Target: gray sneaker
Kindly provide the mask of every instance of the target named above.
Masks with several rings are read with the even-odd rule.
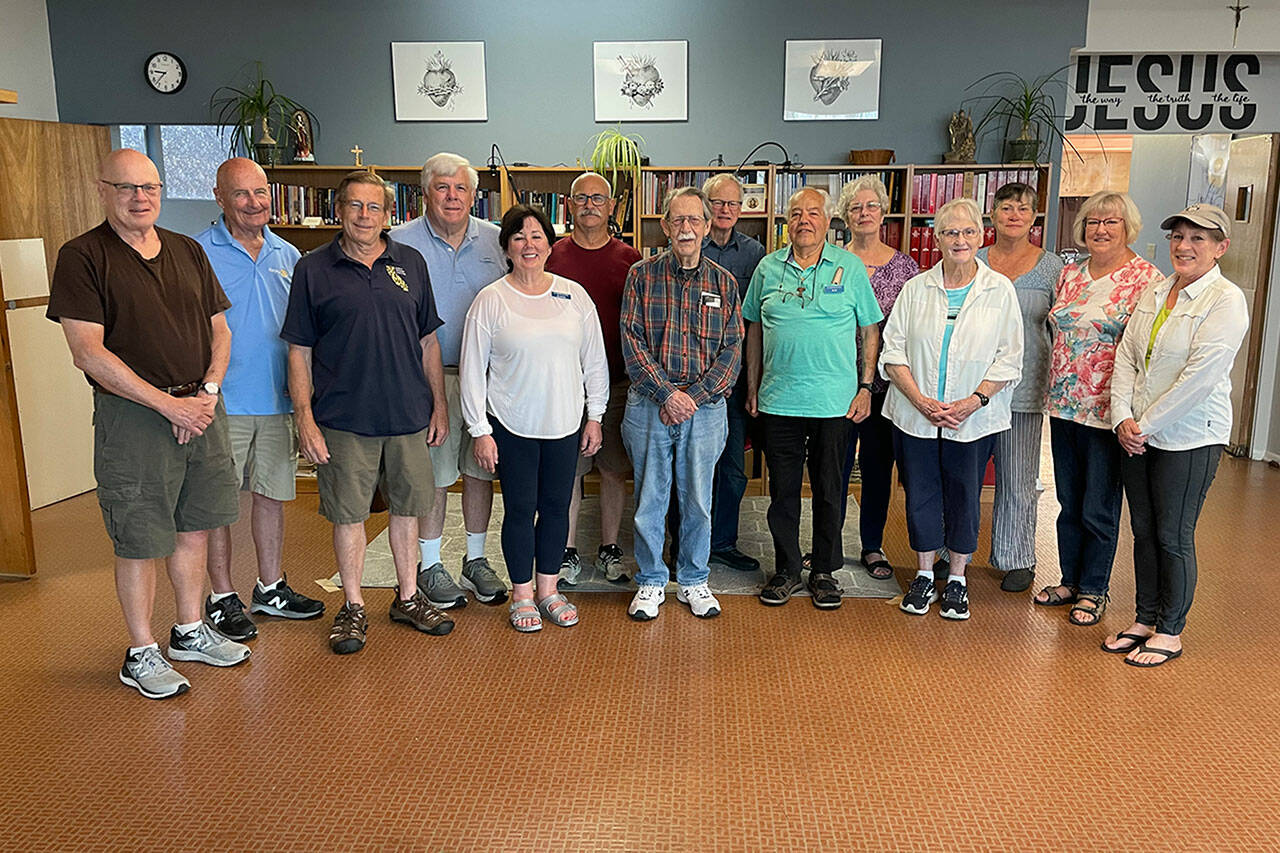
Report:
[[[443,563],[437,562],[423,570],[419,562],[416,583],[417,589],[425,595],[432,606],[442,610],[465,607],[467,602],[466,594],[453,580],[446,571]]]
[[[461,576],[461,586],[472,591],[478,601],[485,604],[494,605],[505,602],[507,598],[507,587],[498,577],[484,556],[469,560],[464,560]]]
[[[577,584],[581,575],[582,567],[580,556],[576,548],[567,548],[564,553],[559,573],[558,583],[569,586],[573,586]]]
[[[207,623],[202,621],[199,627],[188,634],[179,633],[176,624],[171,630],[168,654],[172,660],[195,661],[221,667],[233,666],[248,660],[251,654],[249,647],[241,643],[229,639],[220,634]]]
[[[600,546],[596,562],[596,568],[608,582],[626,583],[630,578],[623,565],[624,553],[616,543]]]
[[[175,670],[161,654],[157,647],[149,647],[134,655],[127,654],[119,675],[120,681],[126,685],[136,688],[145,697],[151,699],[164,699],[186,692],[190,687],[189,681]]]

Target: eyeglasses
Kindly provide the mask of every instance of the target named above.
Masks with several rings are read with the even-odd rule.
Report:
[[[695,216],[687,216],[669,217],[668,222],[678,227],[687,225],[692,226],[698,225],[704,222],[705,218],[701,216],[693,215]]]
[[[1100,227],[1104,227],[1110,230],[1118,227],[1124,223],[1124,220],[1117,218],[1098,219],[1094,218],[1087,218],[1084,223],[1086,229],[1096,229]]]
[[[742,207],[742,201],[713,199],[709,202],[714,209],[728,209],[730,210],[737,209]]]
[[[589,204],[596,207],[600,207],[604,206],[610,197],[599,193],[593,194],[587,194],[579,193],[571,196],[572,201],[579,205],[585,205]]]
[[[966,239],[973,239],[980,233],[977,229],[971,227],[963,229],[946,229],[939,232],[944,239],[954,240],[963,236]]]
[[[113,182],[103,179],[99,179],[100,182],[108,185],[114,188],[119,196],[124,197],[133,196],[138,190],[142,190],[145,195],[152,196],[158,196],[163,186],[163,183],[154,183],[138,184],[123,182]]]
[[[375,216],[381,214],[385,208],[382,204],[374,202],[366,203],[356,200],[349,200],[344,203],[345,208],[356,214],[366,211],[371,215]]]
[[[847,208],[847,212],[854,215],[861,213],[864,209],[871,214],[882,210],[882,205],[877,201],[869,201],[871,202],[850,204]]]

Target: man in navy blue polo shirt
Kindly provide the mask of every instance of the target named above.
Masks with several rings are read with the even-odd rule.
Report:
[[[331,244],[302,258],[297,264],[281,337],[289,343],[288,376],[301,453],[317,466],[321,514],[334,524],[334,545],[346,602],[337,615],[329,637],[332,651],[344,655],[364,647],[367,622],[360,586],[366,546],[364,524],[374,492],[381,479],[390,510],[389,537],[399,583],[389,617],[430,634],[447,634],[455,625],[417,590],[415,548],[419,519],[431,510],[434,492],[428,445],[440,445],[448,435],[448,417],[444,402],[443,367],[435,330],[440,326],[426,265],[420,254],[384,236],[394,198],[389,186],[370,172],[350,172],[340,183],[336,195],[342,231]]]

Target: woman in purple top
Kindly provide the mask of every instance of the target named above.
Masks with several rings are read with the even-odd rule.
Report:
[[[852,431],[844,467],[844,483],[849,482],[856,457],[861,471],[860,529],[862,565],[873,578],[885,579],[893,577],[893,570],[883,551],[883,532],[887,517],[894,460],[891,423],[881,415],[889,384],[878,372],[870,388],[872,398],[870,415],[860,423],[851,423]],[[920,272],[918,265],[908,256],[881,241],[881,229],[889,204],[886,188],[878,176],[865,175],[844,186],[839,199],[838,209],[850,233],[847,249],[857,255],[867,268],[873,290],[885,319],[879,325],[882,334],[892,308],[905,282]],[[847,486],[842,509],[847,510]]]

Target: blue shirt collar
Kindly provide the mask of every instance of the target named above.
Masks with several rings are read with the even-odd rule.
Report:
[[[466,231],[464,237],[460,246],[465,244],[477,238],[479,233],[479,227],[477,218],[469,215]],[[449,244],[447,240],[436,232],[429,219],[425,214],[420,217],[430,237],[443,243]]]
[[[244,251],[243,247],[233,238],[226,225],[224,215],[219,215],[213,224],[211,240],[215,245],[233,245]],[[273,233],[269,227],[264,225],[263,229],[264,247],[273,251],[282,248],[286,241]]]

